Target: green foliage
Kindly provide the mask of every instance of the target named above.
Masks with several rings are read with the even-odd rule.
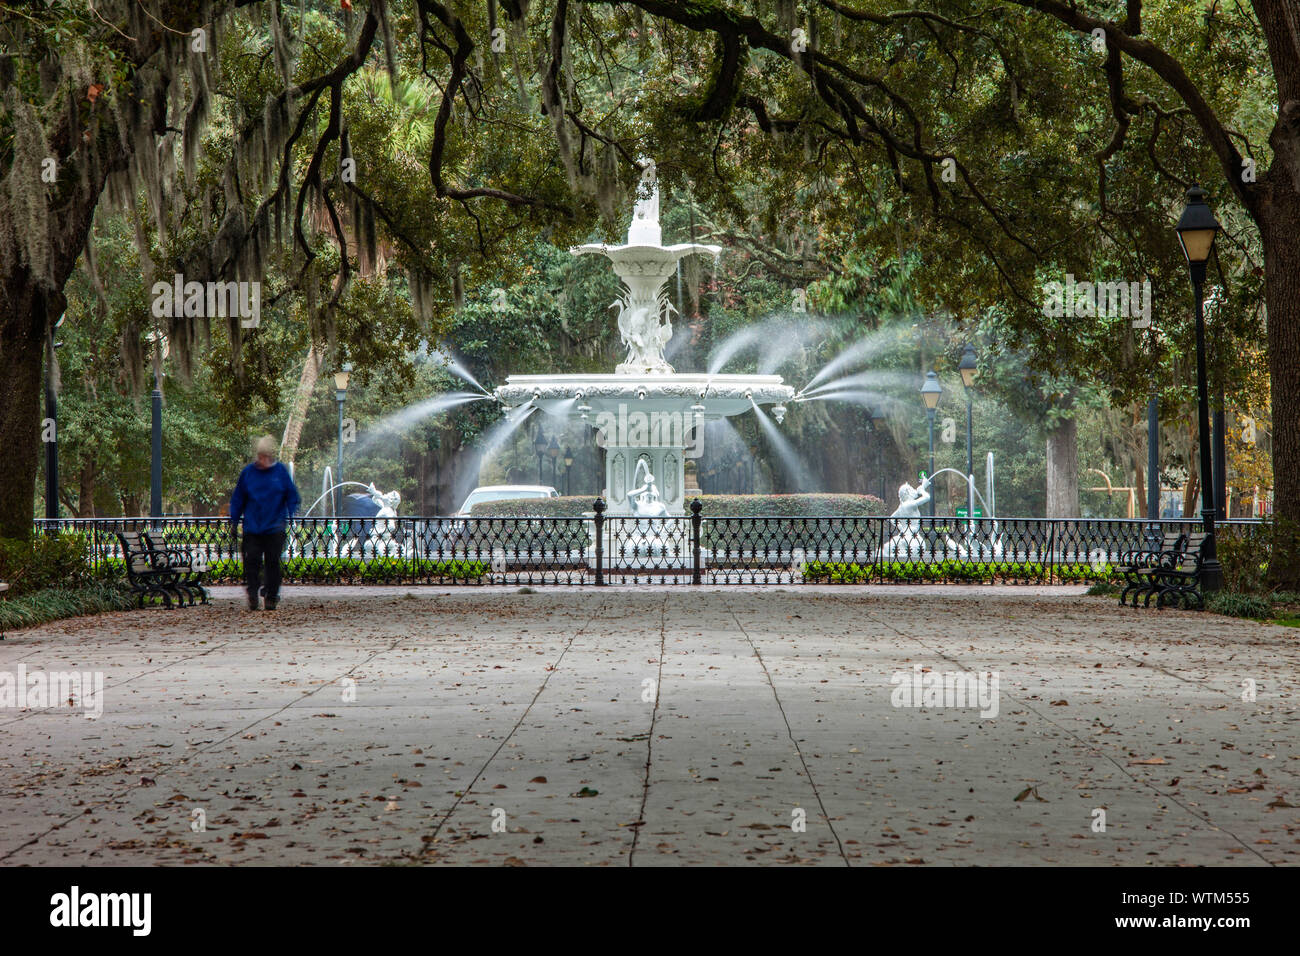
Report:
[[[1094,568],[1090,565],[1049,565],[1037,562],[1020,564],[1005,562],[971,562],[949,559],[935,562],[912,561],[869,564],[823,561],[806,561],[803,573],[805,583],[861,583],[874,580],[899,583],[989,583],[1031,580],[1047,583],[1050,578],[1055,583],[1080,583],[1088,581],[1113,581],[1112,572],[1106,568]]]
[[[1225,590],[1245,594],[1266,595],[1280,586],[1286,586],[1297,580],[1297,564],[1300,560],[1300,526],[1284,518],[1275,516],[1257,525],[1219,525],[1216,535],[1216,551],[1223,569]]]
[[[0,599],[0,631],[36,625],[59,619],[108,611],[125,610],[133,606],[134,597],[128,589],[119,584],[102,582],[96,582],[74,588],[48,588],[32,591],[16,598]]]
[[[377,584],[426,579],[439,579],[465,582],[478,581],[490,570],[489,562],[473,560],[433,560],[385,557],[368,560],[325,558],[289,558],[282,562],[284,579],[292,583],[348,583]],[[210,563],[208,578],[213,583],[243,583],[243,565],[241,559],[224,559]]]
[[[62,533],[54,535],[35,534],[28,540],[0,539],[0,580],[10,584],[8,594],[12,597],[47,589],[75,589],[88,583],[92,578],[87,537],[80,534]]]
[[[1224,615],[1257,619],[1267,618],[1271,610],[1271,602],[1255,595],[1223,590],[1209,595],[1206,601],[1206,607],[1211,612]]]

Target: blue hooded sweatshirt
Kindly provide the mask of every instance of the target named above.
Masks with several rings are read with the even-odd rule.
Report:
[[[230,516],[232,524],[238,524],[242,515],[245,534],[265,534],[283,531],[287,522],[296,512],[302,500],[287,466],[277,461],[270,468],[262,469],[252,462],[243,468],[230,501]]]

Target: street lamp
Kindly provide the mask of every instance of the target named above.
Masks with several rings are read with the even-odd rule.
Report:
[[[57,520],[59,515],[58,489],[57,398],[54,381],[56,362],[55,350],[61,347],[62,343],[55,340],[55,332],[64,321],[66,316],[61,316],[57,322],[47,330],[47,350],[45,391],[46,417],[50,431],[46,440],[46,474],[45,515],[51,522]],[[56,533],[54,527],[51,523],[45,528],[48,534]]]
[[[563,453],[563,461],[566,469],[565,476],[565,492],[566,496],[570,494],[570,474],[574,459],[571,447],[566,446]]]
[[[555,485],[557,478],[557,460],[560,454],[560,448],[554,435],[552,435],[547,450],[547,455],[551,458],[552,474],[552,486]]]
[[[163,361],[168,355],[169,347],[166,335],[156,326],[149,338],[153,347],[153,357],[155,382],[151,397],[151,437],[150,512],[151,518],[162,519],[162,399]]]
[[[928,477],[932,479],[934,472],[934,425],[937,407],[942,393],[942,389],[936,373],[932,370],[926,373],[926,379],[920,390],[921,395],[927,411],[929,438],[929,470]],[[929,509],[931,518],[935,516],[934,490],[932,485],[930,495]]]
[[[335,478],[335,490],[339,492],[334,495],[335,503],[335,516],[341,515],[341,487],[343,479],[343,410],[353,366],[350,362],[346,362],[333,374],[336,388],[336,399],[338,416],[337,453],[337,472]]]
[[[885,420],[884,410],[878,406],[874,406],[869,413],[872,427],[875,438],[875,472],[879,479],[881,494],[880,499],[883,505],[886,500],[886,484],[883,472],[883,424]]]
[[[963,383],[966,396],[967,412],[967,433],[966,438],[967,460],[967,486],[968,528],[973,535],[974,529],[975,506],[974,497],[972,421],[973,417],[973,386],[978,374],[976,353],[972,345],[968,344],[964,346],[958,367]]]
[[[1203,286],[1206,275],[1207,263],[1220,227],[1205,199],[1205,190],[1194,186],[1186,195],[1186,205],[1176,227],[1179,241],[1186,257],[1194,293],[1200,460],[1200,474],[1203,526],[1205,534],[1201,582],[1203,593],[1216,591],[1222,588],[1222,569],[1217,559],[1215,534],[1214,476],[1212,466],[1204,330]]]
[[[535,452],[537,456],[537,483],[539,486],[542,482],[542,459],[547,450],[547,444],[545,436],[540,427],[539,427],[534,445]]]

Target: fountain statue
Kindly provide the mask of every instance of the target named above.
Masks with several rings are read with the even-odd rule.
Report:
[[[883,548],[882,557],[886,560],[920,560],[926,549],[920,526],[921,508],[933,498],[930,491],[931,477],[924,477],[916,489],[906,482],[900,486],[898,493],[900,504],[890,517],[894,519],[894,533]]]
[[[932,549],[931,540],[935,533],[924,534],[921,527],[922,507],[932,500],[931,486],[935,476],[924,476],[916,488],[905,482],[899,489],[899,507],[890,516],[894,521],[895,532],[882,548],[882,559],[889,561],[910,561],[923,560]],[[945,535],[943,539],[943,557],[964,560],[970,555],[970,548]]]
[[[641,507],[653,507],[657,515],[678,516],[685,514],[685,460],[700,455],[704,423],[752,411],[757,406],[775,404],[778,421],[795,392],[777,375],[676,373],[663,355],[673,331],[672,317],[675,311],[663,288],[683,257],[696,254],[721,255],[721,246],[702,244],[662,245],[658,186],[651,176],[636,201],[625,245],[591,243],[571,248],[574,255],[599,254],[606,256],[625,286],[622,297],[611,305],[627,358],[610,374],[511,375],[493,394],[508,409],[531,404],[549,415],[582,422],[599,430],[605,453],[608,515],[642,517]]]
[[[628,493],[628,497],[634,501],[634,510],[637,515],[643,517],[665,517],[669,515],[667,508],[662,501],[654,478],[645,459],[639,459],[637,466],[635,480],[640,481],[643,469],[645,476],[644,484]]]

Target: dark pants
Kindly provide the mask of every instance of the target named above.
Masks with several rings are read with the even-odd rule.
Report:
[[[263,564],[265,563],[265,596],[271,600],[278,600],[282,576],[281,557],[286,541],[286,533],[282,531],[264,534],[244,533],[242,547],[245,585],[250,596],[257,596],[262,577]]]

